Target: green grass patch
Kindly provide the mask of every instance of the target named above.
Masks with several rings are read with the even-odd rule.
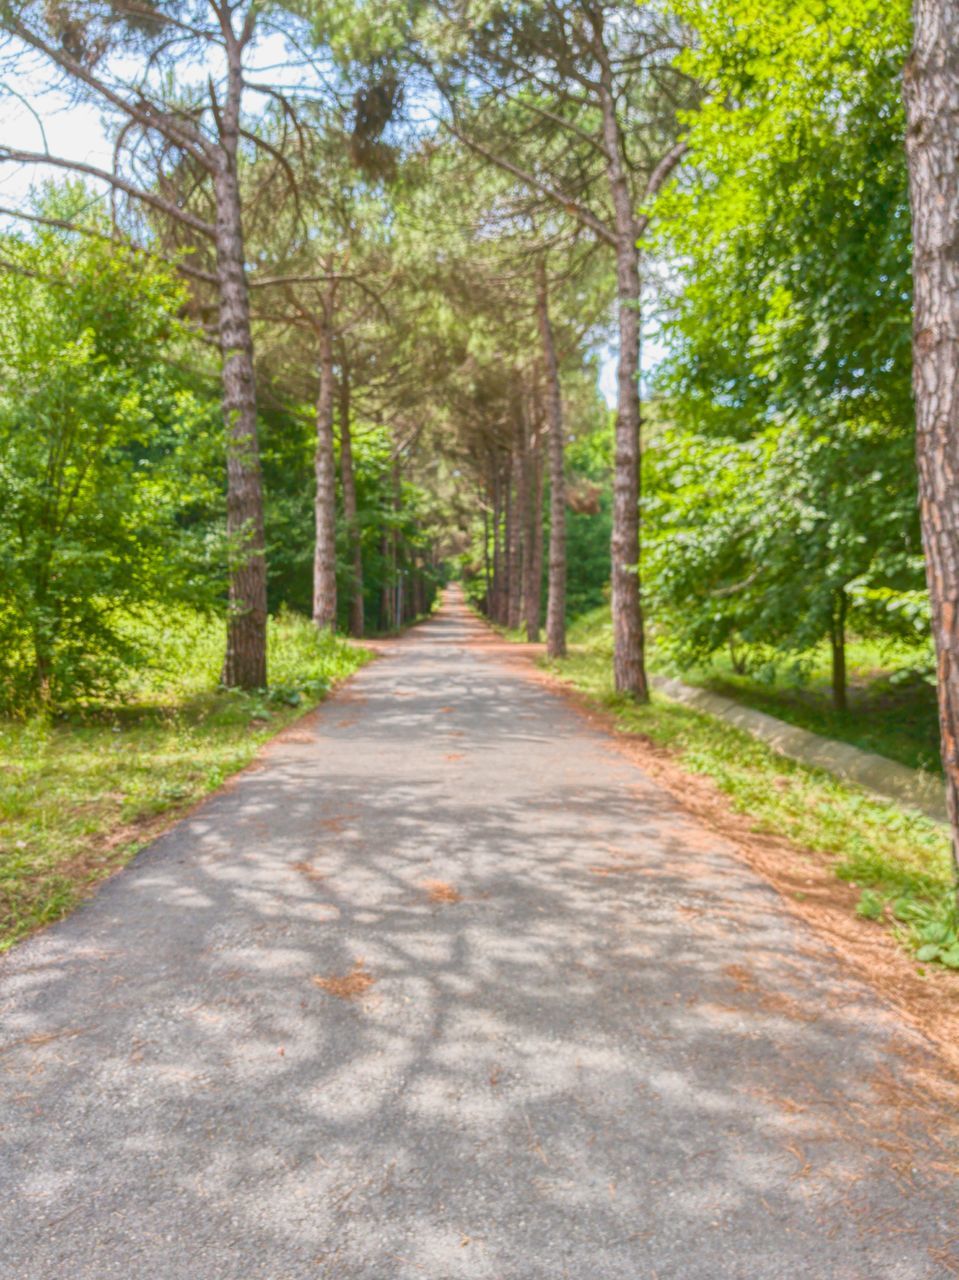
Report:
[[[566,660],[546,664],[549,669],[614,712],[619,727],[672,750],[687,770],[712,778],[738,812],[749,815],[757,829],[785,836],[800,845],[832,856],[837,876],[861,888],[860,915],[886,921],[922,961],[938,961],[959,969],[959,948],[949,840],[944,828],[920,815],[872,798],[825,772],[789,760],[725,722],[657,696],[644,707],[615,694],[612,683],[611,639],[607,622],[598,626],[581,624],[570,632],[575,649]]]
[[[729,657],[718,653],[708,666],[682,670],[669,661],[663,647],[651,642],[647,659],[652,673],[678,676],[687,683],[705,688],[812,732],[882,755],[910,767],[941,773],[937,700],[935,689],[926,676],[931,659],[929,648],[890,639],[882,641],[851,639],[847,647],[848,681],[848,711],[838,713],[831,704],[830,657],[826,644],[805,653],[771,663],[751,654],[753,669],[748,675],[737,674]],[[570,643],[602,648],[611,645],[607,605],[580,618],[570,627]]]
[[[24,723],[0,722],[0,952],[31,930],[66,914],[95,883],[124,863],[150,838],[159,816],[191,805],[251,761],[262,743],[322,699],[328,690],[363,664],[371,654],[335,636],[317,633],[308,619],[286,614],[269,622],[270,689],[253,693],[228,692],[217,688],[224,643],[223,621],[185,611],[166,612],[161,620],[129,624],[156,657],[150,668],[129,678],[116,701],[82,705],[57,718],[36,718]]]

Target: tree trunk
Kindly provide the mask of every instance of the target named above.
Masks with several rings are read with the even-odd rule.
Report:
[[[267,683],[267,590],[262,483],[257,426],[254,367],[248,291],[245,270],[240,196],[236,172],[236,135],[224,124],[224,161],[215,174],[216,226],[216,261],[219,291],[219,332],[222,366],[222,404],[226,433],[227,459],[227,522],[229,565],[227,640],[222,680],[227,687],[264,688]]]
[[[393,601],[392,612],[393,629],[400,630],[403,623],[403,604],[399,557],[399,539],[398,520],[401,507],[401,485],[400,466],[398,458],[393,461],[392,477],[393,485],[393,506],[394,518],[391,536],[391,576]]]
[[[614,644],[614,677],[616,690],[645,703],[649,697],[644,661],[644,638],[640,594],[639,477],[640,455],[640,408],[638,382],[640,363],[640,282],[636,224],[628,176],[623,161],[623,142],[617,115],[608,56],[602,42],[602,29],[597,25],[596,35],[600,64],[600,98],[608,178],[616,230],[616,271],[618,338],[617,407],[615,437],[613,513],[611,548],[612,615]]]
[[[549,658],[560,658],[566,655],[565,599],[566,595],[566,534],[565,449],[560,378],[548,302],[548,287],[545,264],[541,261],[538,286],[537,307],[546,376],[546,398],[549,433],[550,527],[546,637]]]
[[[509,573],[509,596],[507,625],[514,630],[519,628],[522,620],[523,594],[523,564],[524,542],[523,534],[528,518],[525,470],[522,461],[520,446],[514,445],[510,464],[512,500],[509,547],[510,562]]]
[[[513,529],[512,457],[507,458],[505,469],[505,489],[503,501],[504,510],[503,531],[503,565],[499,623],[508,627],[511,604],[511,593],[513,581],[512,568],[512,555],[514,542]]]
[[[920,513],[936,650],[942,763],[945,775],[952,834],[954,862],[959,873],[959,352],[956,345],[959,332],[959,3],[955,0],[914,0],[914,46],[904,76],[913,237],[914,322],[913,355]]]
[[[526,554],[524,562],[524,614],[527,642],[538,643],[540,634],[541,599],[542,591],[542,555],[543,549],[542,530],[543,469],[539,447],[533,440],[527,455],[529,471],[529,515],[526,534]]]
[[[423,574],[419,564],[415,549],[411,556],[411,617],[415,619],[422,616],[425,611],[424,600],[425,595]]]
[[[491,615],[492,599],[492,574],[489,542],[490,538],[490,515],[489,508],[484,495],[483,518],[483,524],[484,542],[483,547],[484,581],[485,586],[484,595],[484,611],[487,617]]]
[[[846,592],[842,589],[836,591],[830,628],[832,684],[832,695],[833,705],[836,710],[844,713],[847,709],[847,686],[845,624],[847,608]]]
[[[639,479],[640,455],[640,411],[637,381],[639,365],[638,254],[630,239],[618,248],[617,257],[619,351],[618,370],[618,400],[615,431],[613,522],[611,545],[611,567],[615,689],[644,702],[649,699],[644,660],[644,633],[640,594]]]
[[[315,491],[315,532],[313,622],[319,628],[335,629],[337,612],[336,575],[335,478],[335,452],[333,424],[335,383],[332,330],[327,315],[319,330],[319,388],[316,412]]]
[[[494,466],[493,477],[493,511],[492,515],[493,557],[493,578],[492,601],[490,615],[492,621],[501,622],[502,605],[503,561],[501,529],[502,511],[501,479],[498,469]]]
[[[350,382],[348,364],[343,359],[339,388],[341,450],[340,455],[344,515],[349,542],[352,566],[352,582],[349,609],[349,634],[359,639],[364,634],[364,600],[362,550],[357,519],[357,505],[352,451]]]
[[[380,591],[379,622],[381,631],[389,632],[392,628],[393,590],[389,575],[390,543],[390,531],[384,530],[381,537],[380,546],[383,576]]]

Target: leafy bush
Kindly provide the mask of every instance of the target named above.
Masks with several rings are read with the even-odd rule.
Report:
[[[203,612],[184,606],[170,606],[127,617],[122,623],[124,641],[146,657],[142,666],[126,673],[116,692],[122,701],[142,705],[163,705],[201,694],[222,691],[219,683],[223,657],[225,621],[212,611]],[[318,631],[310,619],[286,609],[268,619],[268,669],[272,678],[268,689],[246,693],[231,690],[230,696],[242,703],[245,698],[294,707],[320,698],[335,683],[357,668],[356,649],[328,630]]]
[[[56,705],[98,695],[116,685],[124,669],[144,658],[121,623],[139,608],[210,595],[208,528],[193,518],[217,497],[202,465],[209,436],[221,437],[216,406],[193,391],[170,363],[183,291],[170,273],[113,244],[45,232],[30,242],[6,236],[2,254],[17,268],[0,274],[0,635],[0,711],[22,711],[34,704]]]

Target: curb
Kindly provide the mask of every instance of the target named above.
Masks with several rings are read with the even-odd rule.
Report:
[[[654,676],[651,682],[656,690],[669,698],[724,720],[767,744],[777,753],[802,763],[825,770],[872,793],[915,809],[936,822],[948,824],[948,815],[943,782],[934,775],[902,765],[877,754],[818,735],[742,705],[721,695],[685,684],[674,678]]]

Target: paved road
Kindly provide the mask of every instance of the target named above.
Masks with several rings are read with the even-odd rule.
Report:
[[[956,1156],[938,1123],[913,1107],[907,1076],[924,1051],[714,836],[702,831],[564,702],[483,647],[477,627],[454,602],[273,747],[266,758],[155,844],[70,919],[16,949],[0,967],[0,1276],[5,1280],[418,1280],[894,1280],[944,1280],[957,1267]]]

